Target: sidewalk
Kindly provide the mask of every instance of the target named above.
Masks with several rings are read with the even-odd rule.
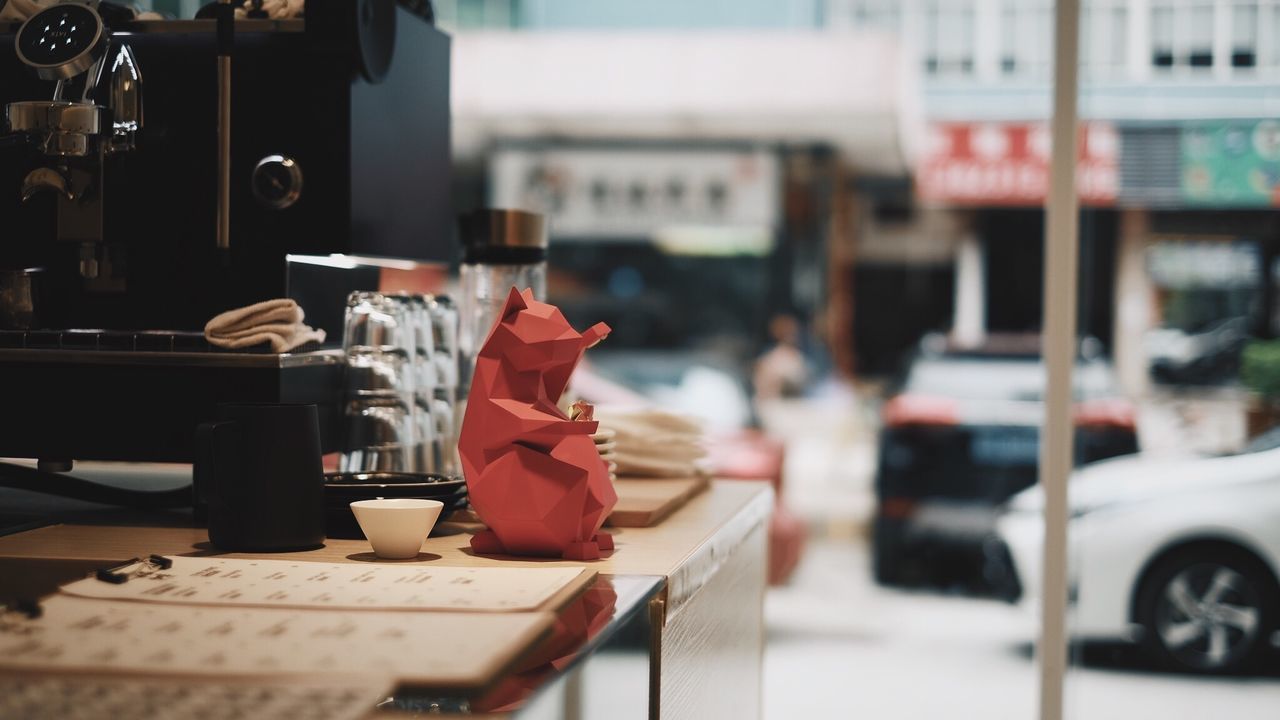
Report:
[[[805,521],[816,536],[845,537],[862,534],[871,517],[874,500],[872,484],[875,468],[878,421],[875,414],[874,390],[856,388],[846,383],[827,382],[808,398],[772,401],[759,408],[765,430],[787,444],[784,491],[784,503]]]
[[[1138,424],[1140,445],[1144,452],[1157,454],[1195,452],[1218,454],[1238,451],[1246,442],[1245,413],[1248,401],[1246,393],[1238,388],[1170,388],[1157,386],[1150,395],[1138,401]]]

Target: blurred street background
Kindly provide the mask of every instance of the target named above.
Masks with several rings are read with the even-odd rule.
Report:
[[[961,593],[884,588],[872,581],[868,547],[874,504],[873,479],[876,461],[877,387],[831,386],[812,398],[772,403],[763,414],[767,428],[788,438],[786,504],[804,517],[813,534],[802,562],[788,585],[771,590],[766,603],[768,630],[765,682],[766,713],[768,718],[827,717],[1022,719],[1035,716],[1037,679],[1031,657],[1037,629],[1034,613],[994,599],[968,597]],[[1097,644],[1075,648],[1068,686],[1068,717],[1113,720],[1136,718],[1268,718],[1280,705],[1280,667],[1253,676],[1199,679],[1155,671],[1129,647]],[[1142,406],[1142,426],[1153,430],[1152,442],[1176,453],[1180,442],[1213,451],[1240,445],[1244,431],[1243,394],[1227,389],[1160,392]]]
[[[1033,718],[1041,503],[1035,481],[1044,370],[1039,358],[1045,197],[1048,181],[1052,5],[1049,0],[439,0],[437,14],[453,35],[456,206],[497,205],[541,211],[551,216],[550,298],[578,325],[605,320],[615,331],[590,357],[591,370],[670,409],[702,418],[712,437],[716,473],[773,481],[779,498],[772,529],[765,700],[769,717]],[[1280,434],[1280,321],[1280,0],[1085,0],[1082,18],[1077,183],[1080,200],[1080,331],[1074,412],[1078,474],[1071,482],[1071,629],[1080,642],[1068,674],[1068,714],[1074,718],[1274,718],[1280,711],[1280,666],[1275,645],[1280,609]]]

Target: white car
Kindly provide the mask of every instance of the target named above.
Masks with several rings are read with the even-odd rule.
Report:
[[[1237,672],[1274,658],[1280,610],[1280,431],[1271,431],[1239,455],[1215,457],[1150,458],[1139,455],[1100,462],[1076,472],[1069,484],[1069,629],[1080,640],[1121,640],[1140,643],[1154,661],[1168,668],[1207,673]],[[1009,551],[1024,601],[1038,607],[1041,579],[1043,494],[1037,486],[1014,496],[998,523],[998,533]]]

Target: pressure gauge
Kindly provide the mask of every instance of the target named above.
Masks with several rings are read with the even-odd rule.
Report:
[[[251,186],[254,197],[265,207],[280,210],[291,206],[300,198],[303,178],[301,168],[295,160],[289,157],[277,154],[264,157],[256,165],[252,173]]]

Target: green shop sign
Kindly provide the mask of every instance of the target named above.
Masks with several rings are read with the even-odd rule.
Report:
[[[1280,206],[1280,120],[1261,120],[1187,124],[1181,132],[1181,191],[1183,199],[1190,204],[1213,206],[1260,207]]]

